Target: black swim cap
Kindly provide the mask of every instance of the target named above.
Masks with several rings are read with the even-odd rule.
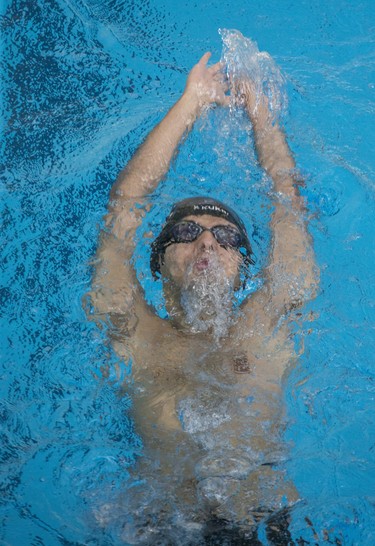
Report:
[[[239,250],[243,256],[243,262],[246,267],[250,264],[254,263],[251,257],[252,251],[244,223],[235,211],[226,205],[219,201],[208,197],[199,196],[185,199],[175,204],[166,220],[161,232],[151,245],[151,255],[150,264],[152,275],[156,279],[160,273],[160,264],[163,260],[166,248],[170,242],[171,238],[170,233],[172,227],[181,220],[190,215],[209,215],[223,218],[235,225],[242,236],[242,244]]]

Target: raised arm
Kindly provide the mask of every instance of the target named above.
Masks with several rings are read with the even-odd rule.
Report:
[[[172,159],[182,138],[192,127],[195,121],[205,108],[212,103],[226,105],[229,99],[225,94],[226,89],[221,72],[221,65],[206,66],[211,55],[207,52],[194,67],[189,74],[184,92],[160,123],[152,131],[119,176],[111,192],[110,201],[106,218],[106,230],[102,233],[96,261],[96,270],[91,297],[97,314],[123,313],[128,311],[136,295],[137,282],[130,261],[134,248],[134,234],[142,219],[145,199],[157,186],[168,171]]]
[[[220,62],[208,68],[207,63],[211,55],[207,52],[193,68],[188,77],[186,87],[182,96],[171,109],[160,123],[152,130],[143,144],[125,168],[120,174],[112,192],[112,196],[115,200],[112,206],[113,211],[121,210],[125,200],[142,197],[153,191],[159,182],[167,172],[178,145],[186,132],[190,130],[196,119],[205,107],[211,103],[226,104],[229,99],[225,94],[226,89],[223,81]]]
[[[240,91],[247,111],[253,126],[256,151],[260,165],[265,170],[272,180],[274,185],[274,210],[271,222],[272,239],[269,263],[266,269],[266,283],[265,292],[270,299],[271,305],[270,309],[279,315],[301,304],[315,295],[318,279],[318,271],[315,265],[311,239],[308,233],[305,218],[305,210],[303,200],[299,193],[299,187],[302,182],[296,171],[296,166],[284,132],[277,121],[272,116],[265,96],[257,94],[253,85],[250,81],[242,83]]]

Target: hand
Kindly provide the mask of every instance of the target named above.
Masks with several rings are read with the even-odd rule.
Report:
[[[251,79],[239,79],[232,82],[231,86],[233,90],[234,99],[234,103],[246,109],[249,116],[253,124],[261,125],[265,125],[266,123],[271,121],[271,113],[269,107],[269,102],[266,96],[256,85]]]
[[[249,79],[237,79],[231,81],[231,86],[233,91],[233,95],[235,104],[245,108],[249,111],[253,112],[256,110],[257,102],[258,95],[255,83]]]
[[[206,52],[197,64],[190,71],[184,93],[185,96],[189,96],[195,100],[200,108],[215,103],[224,106],[229,106],[230,97],[226,95],[229,87],[222,72],[223,65],[219,62],[211,66],[206,66],[211,56],[211,52]]]

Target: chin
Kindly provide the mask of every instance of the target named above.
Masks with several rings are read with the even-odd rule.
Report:
[[[210,275],[200,275],[194,278],[190,278],[188,283],[185,283],[181,291],[181,298],[180,302],[185,318],[185,322],[190,328],[192,332],[198,333],[211,331],[214,337],[217,339],[224,337],[227,333],[232,322],[233,300],[233,285],[226,278],[225,280],[212,278]]]

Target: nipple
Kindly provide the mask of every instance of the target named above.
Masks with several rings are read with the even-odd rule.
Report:
[[[237,355],[233,357],[233,370],[235,373],[240,374],[251,373],[253,370],[253,366],[250,365],[248,358],[245,354],[240,354],[242,355]]]

